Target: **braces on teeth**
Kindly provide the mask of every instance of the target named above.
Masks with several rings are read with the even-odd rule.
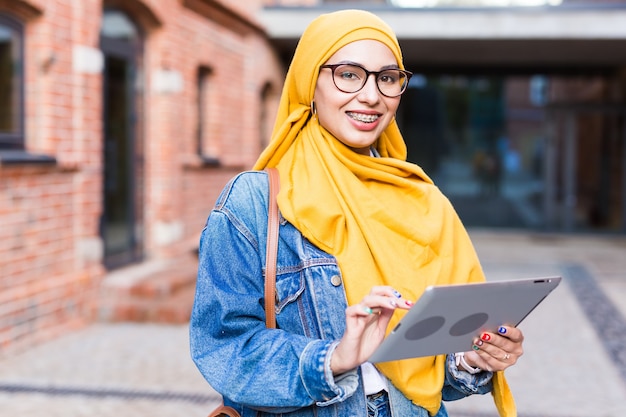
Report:
[[[351,117],[356,120],[364,122],[369,123],[373,122],[379,118],[379,116],[377,115],[367,115],[355,113],[349,113],[350,117]]]

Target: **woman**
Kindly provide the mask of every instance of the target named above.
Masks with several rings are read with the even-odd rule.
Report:
[[[411,74],[404,70],[399,45],[391,29],[375,15],[364,11],[346,10],[319,16],[305,31],[296,49],[285,83],[271,143],[254,168],[276,167],[280,174],[279,206],[281,217],[276,289],[278,330],[265,328],[263,305],[263,279],[267,214],[267,176],[261,171],[241,173],[229,183],[220,196],[202,234],[196,298],[190,326],[192,357],[205,378],[241,416],[274,415],[305,416],[447,416],[442,400],[456,400],[472,394],[492,392],[501,416],[516,415],[513,401],[502,372],[522,355],[522,333],[516,328],[503,326],[498,333],[483,334],[464,354],[438,356],[372,365],[366,361],[427,285],[481,281],[485,279],[470,240],[450,204],[418,166],[405,161],[406,149],[394,117]]]

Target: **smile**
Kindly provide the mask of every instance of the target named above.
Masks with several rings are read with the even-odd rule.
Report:
[[[376,121],[380,116],[381,115],[371,114],[366,114],[350,112],[347,112],[347,115],[353,119],[364,123],[372,123]]]

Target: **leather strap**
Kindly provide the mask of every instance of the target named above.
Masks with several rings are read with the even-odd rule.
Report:
[[[240,417],[240,414],[234,409],[230,407],[222,405],[213,411],[208,417],[219,417],[223,416],[232,417]]]
[[[268,215],[266,256],[264,300],[266,316],[266,328],[276,328],[275,308],[276,296],[275,285],[276,287],[276,271],[279,228],[279,213],[276,199],[279,189],[279,174],[276,168],[265,168],[269,181],[269,192]],[[222,416],[233,417],[241,417],[235,409],[222,405],[213,411],[208,417],[218,417]]]
[[[265,280],[265,301],[266,323],[266,328],[276,328],[275,306],[276,296],[276,270],[279,227],[279,215],[276,197],[278,193],[280,185],[278,172],[276,168],[266,168],[269,180],[269,197],[268,214],[267,237]]]

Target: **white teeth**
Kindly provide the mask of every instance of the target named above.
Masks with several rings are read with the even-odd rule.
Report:
[[[371,123],[375,121],[380,117],[379,115],[367,114],[348,112],[347,114],[352,118],[358,121],[366,123]]]

